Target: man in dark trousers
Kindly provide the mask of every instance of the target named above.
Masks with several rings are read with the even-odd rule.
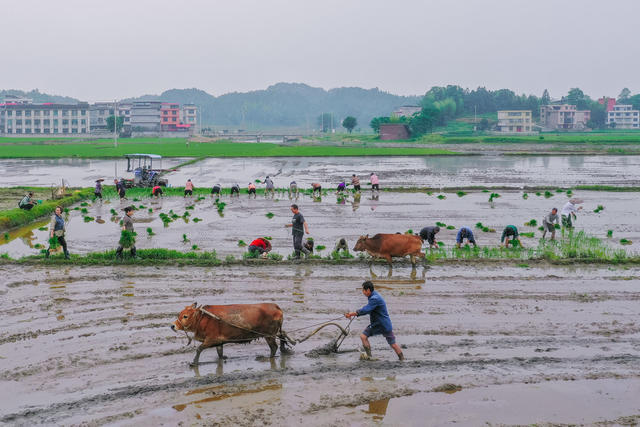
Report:
[[[368,299],[368,304],[356,311],[345,313],[345,317],[349,318],[370,314],[370,325],[368,325],[360,336],[367,358],[371,359],[371,347],[367,337],[380,334],[384,336],[389,344],[397,354],[399,360],[404,360],[403,352],[397,343],[392,328],[392,324],[386,307],[386,303],[379,293],[374,290],[374,284],[370,281],[365,281],[362,285],[362,292]]]
[[[309,234],[309,228],[303,216],[300,212],[297,204],[292,204],[290,208],[293,215],[291,224],[286,224],[285,227],[292,227],[293,243],[295,254],[295,259],[300,259],[300,251],[304,252],[306,257],[311,252],[305,247],[303,247],[302,240],[304,233]]]
[[[428,242],[430,248],[438,248],[435,238],[436,234],[440,231],[440,226],[428,226],[421,229],[419,234],[422,240]]]

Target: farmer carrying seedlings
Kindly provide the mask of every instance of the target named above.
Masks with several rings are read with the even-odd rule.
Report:
[[[426,241],[429,243],[429,248],[438,248],[435,238],[436,234],[440,231],[440,226],[427,226],[420,230],[419,234],[423,242]]]
[[[392,329],[392,324],[387,310],[386,303],[379,293],[374,290],[374,284],[370,281],[365,281],[362,285],[362,292],[368,299],[368,304],[356,311],[345,313],[345,318],[351,318],[355,316],[370,315],[370,323],[364,330],[360,336],[367,359],[371,359],[371,347],[367,337],[377,335],[383,335],[395,352],[400,360],[405,360],[400,346],[396,343],[396,339]]]
[[[303,246],[302,241],[304,233],[309,234],[309,228],[303,216],[300,212],[297,204],[292,204],[290,208],[293,215],[291,224],[285,224],[285,227],[292,227],[293,243],[295,254],[295,259],[300,259],[301,255],[300,254],[301,251],[305,253],[305,256],[309,256],[310,252],[307,248]]]
[[[456,237],[456,244],[457,248],[460,248],[465,238],[466,240],[467,238],[468,244],[473,244],[475,248],[477,245],[474,237],[473,232],[470,227],[464,226],[459,229],[459,230]]]
[[[103,183],[104,179],[99,179],[95,181],[95,183],[94,194],[96,199],[100,199],[101,200],[103,199],[102,194],[102,181]]]
[[[356,174],[352,174],[351,182],[355,191],[358,192],[361,190],[359,177],[356,176]]]
[[[555,240],[555,228],[554,221],[557,225],[559,222],[558,210],[554,207],[549,214],[546,215],[543,220],[543,231],[542,238],[544,239],[546,235],[547,231],[551,232],[551,240]]]
[[[134,230],[132,216],[134,212],[133,206],[128,206],[124,208],[125,214],[122,221],[122,231],[133,234]],[[125,247],[130,247],[130,253],[133,258],[137,257],[136,256],[135,240],[132,236],[130,242],[123,241],[123,237],[128,234],[124,233],[120,240],[120,243],[116,251],[116,257],[122,259],[123,255],[123,251]]]
[[[513,225],[507,225],[504,229],[501,238],[501,243],[504,243],[505,248],[508,248],[510,241],[513,245],[513,241],[517,241],[520,247],[524,247],[523,246],[519,238],[519,233],[517,227]]]
[[[265,238],[257,238],[251,242],[248,248],[248,252],[253,254],[254,253],[260,254],[263,258],[267,258],[267,253],[271,251],[272,247],[270,241]]]
[[[561,219],[563,227],[569,229],[573,229],[573,220],[577,219],[576,214],[578,211],[582,209],[582,206],[578,207],[576,206],[584,201],[580,199],[570,199],[563,207],[561,211]]]
[[[50,245],[46,252],[46,258],[49,258],[51,249],[55,248],[58,244],[62,246],[64,254],[65,259],[69,259],[69,253],[67,248],[67,244],[65,239],[66,225],[64,218],[62,218],[62,207],[57,205],[55,209],[55,213],[53,216],[49,227],[50,231]]]
[[[114,179],[114,183],[117,191],[120,198],[120,201],[125,200],[126,200],[126,189],[123,181],[122,180],[118,181],[118,179]]]

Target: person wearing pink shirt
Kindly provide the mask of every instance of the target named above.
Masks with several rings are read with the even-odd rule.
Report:
[[[190,178],[188,180],[185,185],[184,193],[184,197],[188,196],[186,195],[192,196],[193,194],[194,185],[193,184]]]
[[[372,190],[379,190],[379,179],[377,175],[375,173],[371,173],[370,177],[370,181]]]

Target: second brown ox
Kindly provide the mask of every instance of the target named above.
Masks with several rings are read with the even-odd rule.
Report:
[[[223,359],[223,345],[229,343],[246,343],[259,338],[265,338],[270,348],[270,357],[274,357],[278,347],[276,339],[280,337],[283,320],[283,313],[279,306],[272,303],[221,305],[207,305],[200,307],[196,303],[186,307],[178,314],[178,319],[171,324],[171,329],[175,331],[183,330],[194,334],[194,339],[203,343],[197,349],[192,365],[197,365],[202,350],[212,347],[216,347],[219,358]],[[280,339],[281,352],[284,348],[285,341]]]
[[[424,258],[425,254],[421,252],[422,246],[422,240],[419,236],[406,234],[377,234],[370,238],[368,235],[364,236],[360,236],[354,248],[354,251],[365,251],[375,258],[380,257],[387,259],[390,265],[392,264],[392,257],[403,257],[410,254],[412,264],[415,265],[415,256]]]

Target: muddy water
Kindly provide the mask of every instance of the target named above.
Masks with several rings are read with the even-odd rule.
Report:
[[[65,158],[61,159],[0,159],[0,186],[4,187],[21,186],[41,186],[60,185],[62,178],[71,186],[93,186],[96,179],[103,178],[108,181],[116,177],[131,177],[131,173],[126,173],[127,165],[126,159],[115,159],[111,160],[75,158]],[[175,158],[165,158],[158,164],[154,163],[154,168],[164,168],[169,169],[185,161],[187,159]]]
[[[535,232],[535,238],[521,237],[524,246],[536,246],[541,234],[536,227],[523,226],[525,222],[535,218],[540,226],[544,215],[554,207],[561,208],[568,198],[565,193],[557,193],[551,198],[530,194],[528,199],[524,200],[520,191],[504,192],[492,203],[488,203],[488,193],[474,192],[460,198],[454,193],[445,193],[447,199],[439,200],[436,194],[429,196],[425,193],[380,193],[377,200],[367,191],[358,199],[352,195],[339,202],[336,195],[332,193],[315,202],[308,196],[300,196],[297,202],[308,224],[316,244],[332,249],[339,238],[345,237],[352,248],[360,234],[405,232],[410,229],[417,233],[423,227],[439,221],[454,226],[454,230],[443,229],[437,237],[447,245],[453,245],[458,228],[464,225],[472,227],[478,222],[496,230],[496,233],[484,233],[477,229],[476,236],[479,245],[497,246],[504,226],[514,224],[523,232]],[[292,252],[291,233],[283,226],[291,220],[290,204],[292,200],[282,194],[271,200],[260,196],[255,199],[243,195],[239,198],[222,197],[227,205],[221,218],[210,198],[197,202],[179,197],[156,200],[146,198],[134,204],[145,206],[134,214],[138,248],[173,248],[188,251],[194,244],[204,250],[216,250],[222,259],[229,254],[239,258],[246,249],[238,246],[239,239],[249,244],[255,237],[271,235],[274,252],[286,256]],[[636,219],[640,205],[636,193],[583,192],[574,193],[585,200],[584,210],[579,213],[576,228],[606,239],[607,230],[613,230],[613,238],[607,240],[613,247],[620,247],[619,240],[624,237],[634,243],[624,247],[631,252],[637,252],[640,242],[640,225]],[[88,207],[88,215],[97,220],[84,222],[84,214],[72,210],[69,217],[67,239],[71,253],[85,253],[117,246],[120,216],[112,217],[110,209],[115,209],[122,216],[120,201],[114,200],[107,204],[98,203]],[[47,230],[39,230],[40,223],[10,232],[10,240],[0,239],[0,252],[16,257],[39,253],[36,244],[47,244]],[[160,212],[168,213],[172,210],[180,217],[165,227],[159,217]],[[606,208],[599,213],[592,212],[599,204]],[[146,230],[150,226],[155,234],[149,237]],[[270,212],[276,215],[270,219],[265,215]],[[190,214],[186,219],[181,218],[185,211]],[[183,242],[183,234],[187,234],[188,242]],[[203,219],[194,223],[194,218]],[[195,209],[185,209],[193,205]]]
[[[371,172],[378,173],[383,187],[410,186],[446,187],[480,185],[505,185],[517,187],[529,185],[558,186],[568,187],[581,184],[640,185],[640,156],[514,156],[484,155],[478,156],[376,157],[363,157],[341,158],[329,157],[307,158],[303,157],[285,158],[210,158],[185,167],[168,175],[170,185],[182,186],[187,179],[192,179],[196,186],[211,186],[217,182],[230,187],[234,182],[244,186],[256,179],[264,179],[265,175],[275,176],[274,180],[277,186],[286,187],[293,180],[304,186],[316,181],[334,188],[340,180],[349,179],[354,172],[366,183]],[[113,178],[117,162],[117,171],[119,175],[126,169],[126,162],[110,160],[70,159],[49,160],[3,159],[0,163],[0,186],[25,185],[48,185],[59,182],[63,177],[73,185],[84,186],[91,185],[96,178]],[[169,169],[185,159],[164,158],[163,167]]]
[[[366,303],[358,285],[372,276],[360,266],[318,267],[304,265],[288,266],[213,268],[113,267],[56,269],[5,265],[0,267],[2,304],[0,308],[0,423],[29,425],[34,424],[116,423],[120,425],[199,424],[245,425],[253,423],[326,425],[335,423],[362,424],[381,422],[389,425],[462,424],[590,423],[640,415],[638,400],[640,365],[640,269],[634,268],[469,267],[463,265],[423,269],[395,268],[392,277],[373,278],[378,290],[386,299],[397,337],[408,360],[400,364],[381,337],[372,338],[375,361],[361,362],[354,351],[313,358],[304,354],[331,341],[336,332],[325,330],[295,348],[294,354],[269,360],[265,341],[225,346],[226,362],[217,363],[215,350],[203,352],[198,370],[187,366],[194,353],[183,336],[172,332],[168,326],[183,306],[193,303],[277,302],[285,313],[284,329],[299,337],[295,329],[333,318]],[[341,349],[356,350],[359,340],[357,335],[369,322],[359,317]],[[433,390],[458,391],[450,394]]]

